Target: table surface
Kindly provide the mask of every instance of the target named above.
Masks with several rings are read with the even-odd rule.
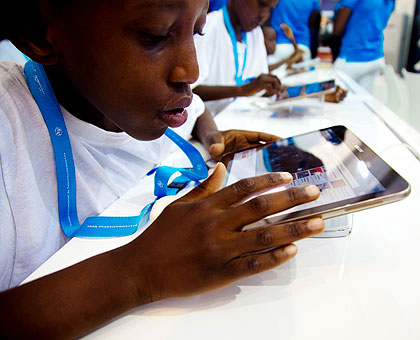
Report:
[[[143,337],[150,339],[294,339],[406,339],[420,339],[420,222],[416,213],[420,200],[420,161],[414,156],[420,154],[420,135],[348,78],[340,73],[339,79],[349,90],[348,98],[340,105],[323,103],[315,99],[306,99],[281,105],[276,108],[277,117],[271,117],[274,113],[260,108],[257,99],[239,99],[215,118],[220,129],[237,128],[270,132],[284,137],[334,125],[345,125],[352,130],[409,182],[412,187],[412,195],[400,202],[355,213],[353,217],[353,231],[349,237],[328,239],[306,239],[297,243],[299,251],[296,258],[275,269],[237,282],[221,290],[188,298],[165,300],[135,309],[85,337],[89,339],[131,339]],[[139,232],[133,236],[119,239],[99,240],[73,239],[31,276],[28,281],[68,266],[86,258],[124,244],[138,236]],[[109,215],[121,213],[136,213],[151,198],[140,195],[136,186],[104,213]],[[324,71],[312,77],[325,77],[331,75]]]

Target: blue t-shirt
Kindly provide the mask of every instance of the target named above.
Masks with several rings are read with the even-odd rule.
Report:
[[[387,25],[389,19],[395,7],[395,0],[341,0],[338,5],[337,10],[341,7],[345,7],[353,11],[347,23],[342,41],[339,57],[345,59],[349,62],[362,62],[373,61],[384,57],[383,46],[384,37],[383,32]]]
[[[280,27],[280,24],[285,23],[292,29],[297,43],[310,47],[311,38],[310,35],[310,31],[308,24],[310,16],[313,11],[318,11],[320,7],[319,0],[279,0],[279,3],[273,11],[271,17],[271,25],[275,30],[277,34],[277,44],[281,44],[285,43],[290,44],[290,40],[285,35]]]
[[[216,11],[222,8],[228,1],[229,0],[210,0],[209,3],[209,7],[210,11]]]

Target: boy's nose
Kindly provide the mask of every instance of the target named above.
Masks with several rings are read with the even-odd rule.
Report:
[[[175,53],[175,62],[169,76],[169,81],[172,83],[186,83],[191,84],[195,82],[198,78],[199,74],[199,68],[196,53],[195,47],[193,41],[186,46],[177,49]]]

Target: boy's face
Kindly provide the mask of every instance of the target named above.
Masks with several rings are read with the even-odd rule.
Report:
[[[268,55],[272,55],[275,53],[276,45],[276,32],[270,27],[264,27],[263,31],[264,33],[264,40],[267,52]]]
[[[266,21],[269,17],[272,10],[277,4],[279,0],[234,0],[233,3],[234,8],[240,22],[243,30],[248,32],[251,31]]]
[[[196,81],[199,72],[193,38],[194,34],[200,32],[205,24],[208,0],[93,0],[76,2],[66,7],[48,27],[50,40],[59,55],[58,63],[54,67],[69,86],[68,91],[80,98],[80,111],[90,112],[94,110],[109,125],[115,124],[114,130],[119,129],[140,140],[151,140],[160,137],[168,126],[174,127],[182,125],[188,117],[184,109],[191,103],[192,93],[189,85]],[[83,118],[83,112],[78,112],[78,116]]]

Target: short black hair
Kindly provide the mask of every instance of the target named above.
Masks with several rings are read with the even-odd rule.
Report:
[[[6,39],[10,39],[17,34],[21,33],[33,35],[34,33],[38,33],[41,26],[42,18],[38,0],[23,0],[19,1],[13,0],[6,0],[1,4],[0,19],[0,41]],[[75,0],[44,0],[56,6],[60,6],[71,2]]]
[[[13,38],[12,37],[16,34],[24,30],[24,26],[30,25],[34,23],[40,19],[40,11],[36,0],[25,0],[21,1],[7,0],[2,4],[2,10],[0,16],[0,40]]]

